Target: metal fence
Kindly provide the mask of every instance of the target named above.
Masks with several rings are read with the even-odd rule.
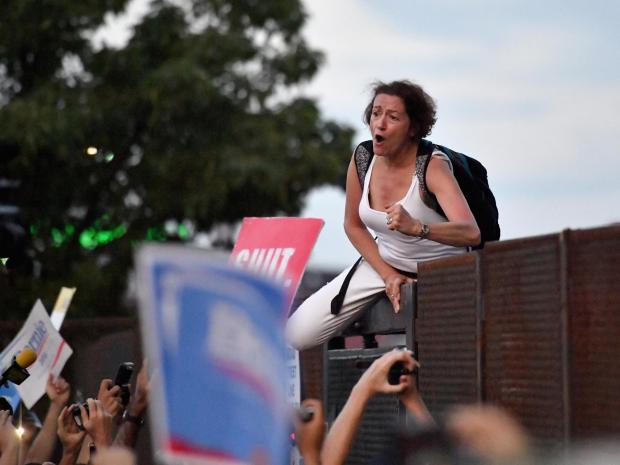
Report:
[[[599,437],[620,436],[620,286],[617,281],[620,271],[620,226],[614,226],[585,230],[567,230],[562,233],[487,244],[484,250],[419,265],[417,298],[412,300],[413,320],[402,325],[401,331],[408,334],[407,343],[416,353],[423,367],[419,375],[419,388],[433,415],[440,416],[454,404],[482,401],[501,405],[516,415],[540,446],[550,449],[563,447],[577,440]],[[322,364],[340,363],[315,351],[304,359],[304,371],[320,372],[327,387],[322,392],[332,418],[339,412],[333,400],[349,393],[335,393],[331,383],[333,368]],[[366,323],[356,325],[367,333],[374,329]],[[390,311],[384,300],[375,305],[384,307]],[[355,325],[346,332],[355,335]],[[368,426],[381,429],[381,424]]]

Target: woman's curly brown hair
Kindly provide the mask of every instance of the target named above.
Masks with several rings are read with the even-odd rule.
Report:
[[[372,89],[373,95],[364,112],[363,119],[366,124],[369,125],[374,101],[378,94],[385,94],[399,97],[403,100],[405,108],[414,129],[413,140],[419,140],[429,135],[436,120],[436,105],[432,97],[425,92],[422,87],[408,80],[401,80],[388,83],[378,81],[372,84]]]

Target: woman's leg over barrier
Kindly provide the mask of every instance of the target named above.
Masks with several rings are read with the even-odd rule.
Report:
[[[304,301],[287,322],[286,331],[287,340],[295,349],[302,350],[322,344],[338,333],[355,319],[385,288],[383,280],[367,262],[361,261],[350,282],[339,314],[334,316],[331,312],[331,301],[338,293],[349,268],[344,271]]]

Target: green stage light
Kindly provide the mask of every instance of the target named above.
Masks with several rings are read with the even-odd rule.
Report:
[[[151,241],[165,241],[166,237],[162,227],[152,227],[147,230],[146,239],[146,240]]]
[[[185,240],[189,238],[189,232],[187,228],[187,227],[182,224],[180,224],[178,228],[178,237]]]
[[[80,243],[82,247],[92,250],[100,246],[105,245],[123,236],[127,231],[127,226],[121,225],[113,229],[107,230],[99,230],[95,227],[87,229],[80,234]]]
[[[60,247],[63,243],[65,240],[65,236],[60,230],[56,228],[52,228],[51,231],[52,240],[54,248],[55,247]]]

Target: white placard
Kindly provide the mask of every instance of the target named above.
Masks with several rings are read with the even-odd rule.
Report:
[[[28,369],[31,376],[16,388],[28,410],[44,395],[49,374],[58,376],[62,370],[66,362],[73,352],[71,348],[64,340],[55,328],[41,301],[37,300],[26,321],[16,336],[0,355],[0,366],[6,366],[11,363],[13,357],[28,346],[37,353],[37,359]]]

